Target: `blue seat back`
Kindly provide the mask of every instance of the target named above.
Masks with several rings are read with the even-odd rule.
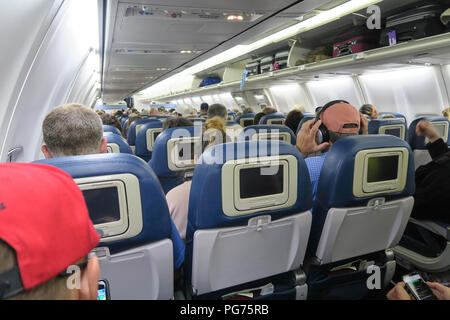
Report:
[[[277,112],[275,112],[267,115],[261,118],[259,124],[267,124],[272,125],[270,124],[280,125],[284,124],[286,117],[283,113]]]
[[[103,135],[107,140],[107,152],[110,153],[124,153],[133,154],[132,150],[125,139],[120,135],[118,135],[113,133],[107,132]]]
[[[401,119],[406,125],[407,123],[407,119],[405,115],[398,113],[389,112],[385,113],[380,113],[378,117],[378,119],[385,119],[382,117],[389,115],[391,115],[395,117],[396,118]],[[391,118],[386,118],[389,119]]]
[[[131,195],[140,201],[134,204],[137,208],[133,208],[133,212],[141,216],[136,221],[140,220],[140,226],[133,226],[133,220],[129,216],[130,222],[129,229],[137,229],[137,234],[131,237],[115,241],[106,241],[107,237],[101,239],[100,246],[107,246],[112,254],[141,245],[164,239],[170,239],[171,231],[171,221],[169,212],[163,191],[156,175],[146,162],[135,156],[128,154],[97,154],[79,156],[63,157],[41,160],[36,162],[51,165],[60,168],[76,179],[90,178],[94,184],[117,180],[124,184],[126,197]],[[130,181],[124,180],[123,175],[128,175],[132,177]],[[98,202],[104,202],[109,200],[101,198],[101,194],[99,194]],[[79,185],[88,183],[85,181],[76,181]],[[127,214],[131,212],[131,206],[124,205],[128,209]],[[130,202],[131,198],[124,198],[126,202]],[[132,195],[131,192],[136,193]]]
[[[147,162],[151,159],[154,143],[157,137],[162,130],[163,124],[161,121],[153,121],[144,124],[140,129],[137,135],[136,140],[136,145],[135,154]]]
[[[282,141],[248,141],[223,144],[206,149],[199,160],[195,170],[190,193],[186,246],[185,270],[187,277],[197,295],[205,294],[226,288],[289,271],[300,266],[303,262],[303,256],[309,234],[310,208],[312,204],[311,186],[308,171],[303,157],[295,147]],[[276,179],[278,184],[276,188],[284,190],[280,194],[276,191],[266,192]],[[277,170],[262,171],[272,160]],[[279,246],[281,241],[287,248],[280,256],[281,251],[274,248]],[[293,229],[299,238],[291,239]],[[281,202],[267,200],[273,196]],[[265,187],[261,187],[262,180],[266,181]],[[243,254],[246,255],[245,263],[242,263]],[[252,201],[251,197],[256,200],[251,205],[248,201]],[[287,230],[280,226],[289,226]],[[280,201],[288,193],[288,197]]]
[[[298,134],[298,133],[301,129],[304,123],[310,120],[315,119],[315,116],[311,115],[306,116],[306,114],[299,123],[296,134]]]
[[[122,136],[122,132],[121,134],[120,130],[113,126],[109,125],[103,125],[103,129],[104,133],[112,133]]]
[[[239,116],[235,119],[235,122],[239,124],[243,127],[250,126],[248,125],[253,125],[254,123],[253,121],[256,114],[254,113],[246,113]]]
[[[171,155],[174,151],[176,157],[175,145],[180,142],[185,141],[192,141],[195,136],[194,133],[194,126],[187,127],[182,127],[166,129],[159,134],[153,147],[152,157],[149,163],[152,168],[159,179],[165,194],[173,188],[185,181],[185,173],[193,171],[194,166],[192,161],[192,165],[176,164],[177,159],[171,159]],[[197,136],[200,137],[202,133],[198,130]]]
[[[139,119],[132,122],[127,133],[127,140],[129,145],[131,146],[135,146],[136,142],[136,138],[137,134],[140,129],[145,123],[154,122],[160,122],[159,120],[153,119]]]
[[[313,209],[313,219],[308,253],[311,257],[317,255],[319,260],[325,263],[356,256],[371,253],[377,250],[384,250],[383,246],[396,245],[402,235],[412,209],[415,186],[414,163],[412,151],[407,142],[391,135],[363,135],[348,137],[337,141],[326,155],[321,171],[317,189],[317,193]],[[331,248],[326,246],[328,240],[328,246],[336,246]]]
[[[407,126],[405,122],[399,119],[378,119],[376,120],[372,120],[369,122],[368,131],[369,134],[387,134],[394,135],[406,141],[408,136],[407,131]]]
[[[416,126],[421,120],[425,120],[431,122],[446,143],[450,146],[450,131],[449,129],[450,123],[448,119],[444,117],[438,116],[430,116],[428,117],[422,117],[415,120],[411,122],[408,132],[408,140],[410,145],[413,150],[427,150],[426,146],[427,142],[428,142],[424,136],[418,136],[416,132]]]
[[[268,138],[271,140],[278,139],[294,145],[296,144],[296,138],[294,134],[291,129],[286,126],[282,125],[254,125],[245,128],[238,138],[238,141],[250,140],[264,140]]]

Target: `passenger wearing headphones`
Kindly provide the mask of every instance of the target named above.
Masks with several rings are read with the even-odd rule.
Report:
[[[306,122],[302,127],[297,136],[297,147],[302,154],[306,157],[310,154],[320,152],[324,152],[320,155],[305,159],[310,175],[314,199],[316,194],[318,182],[323,163],[328,151],[333,143],[343,138],[360,134],[368,134],[368,120],[353,106],[343,100],[337,100],[326,103],[314,119]]]

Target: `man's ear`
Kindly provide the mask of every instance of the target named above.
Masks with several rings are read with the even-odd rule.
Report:
[[[107,138],[103,137],[105,138],[102,138],[100,149],[100,153],[107,153]]]
[[[46,159],[53,158],[53,157],[48,148],[46,145],[43,145],[41,148],[41,150],[44,155]]]
[[[79,291],[79,300],[97,300],[98,290],[98,282],[99,278],[100,270],[98,259],[95,255],[94,257],[90,258],[88,262],[87,267],[83,271],[81,275],[81,287]]]

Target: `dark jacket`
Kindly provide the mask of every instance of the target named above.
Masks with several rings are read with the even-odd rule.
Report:
[[[415,173],[416,189],[414,197],[415,201],[411,217],[423,220],[430,220],[442,222],[450,224],[450,152],[446,143],[441,138],[433,143],[428,143],[427,148],[432,158],[432,162],[418,168]]]

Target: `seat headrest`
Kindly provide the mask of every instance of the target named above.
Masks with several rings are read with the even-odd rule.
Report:
[[[382,197],[388,200],[413,195],[415,189],[414,160],[410,146],[404,140],[388,135],[361,135],[344,138],[333,144],[324,161],[318,184],[317,200],[321,205],[329,208],[333,207],[338,208],[360,206],[366,205],[368,200],[375,198]]]
[[[398,113],[389,112],[387,113],[380,113],[378,117],[378,119],[385,119],[382,117],[389,116],[393,116],[398,119],[406,123],[407,121],[406,116],[402,114]]]
[[[273,220],[309,210],[312,204],[312,198],[311,185],[308,170],[302,156],[296,148],[290,144],[280,141],[249,141],[223,144],[206,149],[200,158],[194,172],[189,203],[189,228],[200,229],[246,224],[251,217],[263,215],[271,215]],[[278,169],[279,164],[282,169]]]
[[[108,153],[124,153],[133,154],[132,150],[125,139],[120,135],[115,134],[110,132],[105,132],[104,136],[107,140],[108,149]]]
[[[285,121],[286,117],[283,113],[277,112],[275,112],[267,115],[261,118],[259,124],[277,124],[279,125],[284,124],[284,119]],[[280,120],[277,119],[281,119],[281,122],[279,124]]]
[[[368,131],[369,134],[387,134],[396,136],[404,140],[408,139],[407,138],[407,126],[405,122],[399,119],[376,119],[378,120],[373,120],[369,122]]]
[[[296,143],[296,137],[291,129],[286,126],[282,125],[255,125],[244,128],[244,129],[238,138],[238,141],[252,140],[263,139],[261,140],[268,138],[272,140],[275,139],[279,139],[288,143],[295,145]]]
[[[104,133],[112,133],[122,136],[121,132],[120,131],[120,130],[113,126],[109,125],[103,125],[103,129]]]
[[[299,123],[299,125],[298,125],[296,134],[298,134],[298,133],[301,129],[304,123],[310,120],[315,119],[315,116],[313,115],[307,115],[306,117],[305,115]]]
[[[409,134],[408,140],[410,145],[413,150],[425,150],[427,145],[428,141],[424,136],[418,136],[416,133],[416,127],[418,123],[422,120],[426,120],[432,123],[436,130],[447,144],[450,145],[450,132],[449,128],[450,126],[450,122],[447,118],[439,116],[430,116],[426,117],[421,117],[415,120],[411,123],[408,132],[408,136]]]
[[[140,119],[133,121],[130,126],[127,135],[127,141],[130,146],[135,146],[137,133],[139,131],[143,124],[151,122],[161,122],[160,120],[154,119]]]
[[[249,120],[253,120],[256,114],[254,113],[246,113],[241,115],[237,117],[236,116],[235,122],[239,124],[244,127],[250,125],[254,125],[253,124],[253,121],[251,121],[251,124],[250,124]]]
[[[99,208],[103,211],[108,199],[119,199],[120,214],[129,225],[124,227],[124,239],[107,242],[107,237],[102,238],[100,246],[105,246],[109,247],[111,254],[140,245],[164,239],[170,238],[171,230],[171,221],[165,196],[157,177],[147,163],[134,155],[126,154],[96,154],[90,155],[63,157],[41,160],[35,162],[51,165],[62,169],[74,178],[82,190],[95,190],[94,194],[90,194],[94,203],[100,204]],[[117,188],[117,192],[108,192],[115,187]],[[104,224],[94,226],[101,229]],[[114,203],[109,204],[113,207],[118,205]],[[128,233],[133,236],[125,237]],[[90,212],[91,217],[95,213]],[[104,195],[101,190],[106,191]]]
[[[180,175],[180,172],[194,168],[193,161],[183,161],[177,164],[178,159],[171,159],[168,155],[173,153],[176,155],[177,153],[183,145],[191,145],[191,144],[196,136],[200,140],[202,133],[202,126],[190,126],[186,127],[179,127],[166,129],[159,134],[153,147],[152,160],[151,158],[150,165],[157,175],[158,176],[171,177]],[[187,150],[193,152],[192,147]],[[188,162],[193,164],[191,165],[186,163]],[[183,154],[183,160],[185,157]]]
[[[138,133],[136,139],[136,145],[135,154],[138,156],[151,156],[154,144],[156,138],[162,130],[163,124],[161,121],[151,121],[143,124]]]

